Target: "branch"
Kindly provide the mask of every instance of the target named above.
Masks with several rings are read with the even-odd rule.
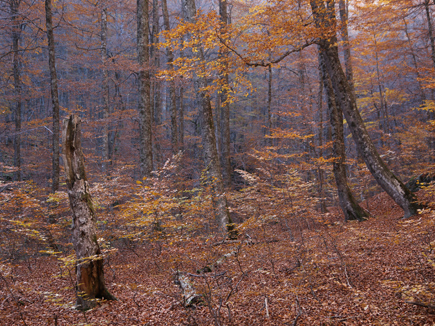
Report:
[[[273,60],[267,61],[262,60],[258,62],[251,62],[247,59],[245,58],[238,52],[232,47],[225,42],[219,35],[220,34],[216,33],[217,37],[224,46],[239,57],[247,66],[256,67],[267,67],[273,64],[279,63],[281,61],[291,54],[294,53],[302,51],[304,49],[309,46],[315,44],[315,40],[307,41],[303,44],[291,50],[286,51],[286,52],[277,58]]]

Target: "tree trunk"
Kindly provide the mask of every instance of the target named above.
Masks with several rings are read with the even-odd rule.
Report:
[[[103,124],[102,147],[102,171],[104,174],[108,174],[107,168],[109,161],[109,127],[108,129],[109,121],[108,123],[109,115],[109,82],[107,66],[107,8],[105,3],[103,0],[102,4],[101,17],[101,53],[102,69],[103,111]]]
[[[424,5],[426,13],[426,17],[428,24],[428,30],[431,47],[431,56],[434,68],[435,68],[435,39],[432,22],[430,9],[429,4],[429,0],[425,0]]]
[[[138,109],[139,113],[140,145],[140,171],[142,178],[150,175],[153,169],[152,136],[152,115],[149,66],[150,66],[150,58],[148,46],[149,42],[149,0],[137,0],[137,37],[138,59],[140,69],[138,73],[139,91],[139,98]]]
[[[172,155],[177,155],[179,148],[178,132],[177,123],[177,112],[176,101],[175,84],[175,80],[172,78],[169,82],[169,108],[171,120],[171,139]],[[165,29],[168,33],[170,30],[170,25],[169,14],[167,4],[167,0],[162,0],[162,7],[163,17]],[[174,57],[173,53],[169,45],[166,49],[167,63],[168,69],[173,69],[173,65]]]
[[[351,51],[348,32],[348,0],[339,0],[339,9],[341,24],[341,33],[343,42],[344,62],[345,62],[346,76],[350,87],[355,94],[353,75],[353,72],[351,58]]]
[[[201,114],[203,118],[202,136],[204,151],[205,164],[209,174],[213,187],[213,198],[215,209],[215,215],[218,223],[222,229],[226,230],[230,238],[237,238],[237,232],[231,219],[227,204],[227,199],[224,190],[224,186],[219,159],[216,146],[215,130],[214,126],[213,115],[210,97],[206,91],[207,82],[205,78],[195,75],[194,80],[197,91],[198,101],[200,105]],[[194,0],[183,0],[183,4],[187,22],[195,23],[196,7]],[[198,48],[193,53],[200,62],[204,61],[203,48]]]
[[[86,310],[90,309],[96,305],[96,299],[117,300],[114,296],[108,292],[104,282],[103,259],[97,240],[96,229],[96,221],[95,212],[89,191],[89,186],[85,173],[84,158],[81,146],[81,121],[79,117],[73,115],[63,121],[62,135],[63,141],[63,158],[65,169],[68,193],[73,219],[72,227],[73,229],[73,243],[76,254],[77,260],[76,272],[77,280],[76,288],[77,292],[77,307],[81,310]]]
[[[344,128],[343,123],[343,114],[341,108],[336,105],[333,88],[325,65],[325,61],[322,53],[320,53],[319,58],[321,77],[324,87],[326,95],[330,120],[333,145],[332,154],[335,160],[333,164],[333,171],[336,183],[340,206],[344,214],[346,221],[351,220],[357,220],[361,221],[370,215],[358,204],[351,191],[348,184],[345,160]]]
[[[357,107],[355,95],[353,94],[341,65],[339,58],[336,37],[331,38],[329,34],[328,37],[321,38],[319,41],[319,51],[325,62],[325,68],[331,80],[335,96],[337,106],[342,109],[357,146],[358,151],[363,158],[368,168],[378,183],[404,211],[404,218],[414,215],[421,206],[417,203],[417,199],[393,173],[389,169],[382,160],[369,136]],[[327,21],[330,21],[332,25],[335,25],[334,1],[328,2],[328,8],[326,8],[323,0],[312,0],[310,1],[316,26],[320,29],[328,25]]]
[[[46,23],[48,44],[49,56],[50,83],[51,85],[51,93],[53,112],[53,137],[52,144],[53,148],[52,169],[52,192],[56,192],[59,188],[59,175],[60,171],[59,162],[59,136],[60,131],[59,122],[59,113],[60,109],[59,105],[57,73],[55,63],[55,48],[52,17],[52,5],[51,0],[45,0]]]
[[[13,61],[14,90],[16,102],[14,110],[15,131],[14,140],[14,166],[18,169],[14,174],[14,180],[21,181],[21,116],[22,98],[21,89],[22,85],[21,81],[20,60],[19,47],[19,43],[21,35],[21,28],[18,19],[18,11],[21,1],[22,0],[10,0],[11,19],[12,29],[12,39]]]
[[[222,165],[223,178],[226,186],[230,186],[231,182],[231,160],[230,153],[231,155],[230,145],[231,141],[230,136],[230,107],[228,101],[229,74],[228,71],[228,62],[227,62],[229,53],[227,48],[221,45],[220,52],[220,59],[222,60],[223,66],[220,77],[222,85],[223,86],[220,93],[221,112],[220,116],[221,128],[220,127],[221,135]],[[227,34],[228,16],[227,0],[219,0],[219,11],[221,23],[221,34]]]

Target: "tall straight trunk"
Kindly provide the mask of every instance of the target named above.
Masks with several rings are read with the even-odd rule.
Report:
[[[183,85],[180,85],[179,90],[179,117],[179,149],[183,151],[185,147],[184,140],[184,132],[185,134],[184,125],[184,89]]]
[[[359,152],[363,158],[368,168],[378,183],[404,211],[404,218],[414,215],[421,206],[417,203],[417,199],[409,190],[388,168],[379,155],[366,129],[363,121],[357,107],[355,95],[353,94],[341,65],[339,58],[336,38],[332,37],[319,38],[319,51],[323,58],[326,72],[331,80],[337,106],[342,109],[357,146]],[[327,25],[328,20],[333,26],[335,23],[334,1],[327,1],[328,7],[325,7],[324,0],[311,0],[310,2],[316,26],[320,29]]]
[[[108,60],[107,51],[107,7],[104,1],[102,2],[101,17],[101,55],[102,69],[103,109],[103,124],[102,147],[102,173],[108,173],[107,168],[109,161],[109,124],[108,120],[109,116],[109,82],[107,66],[107,58]]]
[[[341,24],[341,33],[343,44],[344,61],[345,65],[346,75],[349,85],[353,92],[355,93],[354,85],[353,74],[351,51],[348,32],[348,0],[339,0],[339,9]]]
[[[155,45],[159,43],[159,25],[158,0],[152,0],[152,22],[150,46],[150,52],[152,63],[152,92],[151,90],[153,104],[154,128],[154,158],[157,166],[161,166],[163,163],[163,156],[161,151],[160,140],[162,136],[162,90],[161,92],[162,86],[161,81],[156,77],[157,70],[160,66],[160,58],[157,46]]]
[[[333,171],[336,183],[340,206],[344,214],[346,221],[351,220],[357,220],[361,221],[370,215],[358,204],[349,187],[348,182],[345,162],[346,158],[345,153],[343,114],[341,108],[336,105],[336,101],[334,97],[334,91],[325,64],[324,53],[319,53],[319,59],[321,75],[321,82],[323,83],[326,95],[331,127],[331,133],[333,144],[332,155],[335,159],[333,166]]]
[[[271,115],[272,105],[272,94],[273,90],[272,86],[273,82],[273,71],[271,65],[269,65],[268,68],[268,89],[267,102],[266,123],[266,135],[270,135],[270,134],[272,130],[272,119]],[[266,145],[271,146],[273,142],[272,138],[266,138]]]
[[[63,141],[63,157],[69,198],[73,219],[72,227],[74,248],[77,260],[76,265],[76,275],[77,307],[81,310],[86,310],[90,309],[96,305],[96,299],[117,300],[106,288],[104,280],[103,259],[97,239],[96,230],[96,220],[95,211],[93,206],[85,171],[84,158],[81,146],[81,121],[79,117],[73,115],[63,121],[62,135]]]
[[[152,135],[152,110],[151,101],[150,78],[149,65],[150,67],[150,58],[148,46],[149,44],[149,0],[137,0],[137,38],[138,60],[140,68],[138,73],[139,93],[139,98],[138,109],[139,113],[140,145],[140,172],[142,177],[146,177],[150,175],[153,169]]]
[[[52,166],[52,192],[56,192],[59,188],[59,175],[60,171],[59,162],[59,139],[60,135],[59,118],[60,111],[58,91],[58,84],[55,60],[55,49],[52,14],[52,4],[51,0],[45,0],[46,23],[48,44],[49,56],[49,61],[50,79],[53,116],[53,132],[52,145],[53,149]]]
[[[217,221],[221,228],[227,232],[230,238],[237,238],[237,232],[231,219],[228,208],[226,196],[224,190],[224,184],[222,176],[221,168],[216,145],[215,131],[213,118],[213,114],[210,97],[206,90],[207,83],[206,78],[195,74],[194,81],[197,91],[198,101],[200,105],[200,112],[203,118],[202,135],[205,164],[212,183],[213,199],[215,210],[215,214]],[[183,0],[183,5],[186,16],[186,21],[195,23],[196,7],[194,0]],[[203,49],[199,47],[193,53],[200,62],[204,61]]]
[[[323,119],[323,90],[322,73],[319,68],[319,81],[318,104],[319,126],[318,136],[319,140],[319,151],[317,157],[319,158],[323,157],[323,134],[324,130]],[[319,189],[320,207],[321,213],[326,213],[327,209],[326,208],[325,196],[324,191],[324,184],[325,174],[323,169],[320,166],[318,169],[318,185]]]
[[[172,155],[177,154],[179,149],[179,141],[177,123],[177,114],[175,86],[175,80],[173,77],[169,82],[169,108],[171,120],[171,141]],[[162,8],[165,31],[170,32],[170,24],[168,8],[167,4],[167,0],[162,0]],[[169,69],[173,70],[173,65],[174,57],[173,53],[169,45],[166,49],[167,65]]]
[[[229,86],[228,57],[229,53],[227,48],[221,45],[220,52],[220,58],[223,62],[223,68],[220,77],[223,87],[220,93],[221,112],[220,117],[221,126],[220,130],[221,134],[222,164],[223,179],[226,186],[230,186],[231,182],[231,151],[230,142],[231,144],[230,135],[230,106],[228,102],[228,84]],[[219,0],[219,11],[221,24],[221,28],[220,32],[223,34],[227,34],[228,16],[227,0]]]
[[[14,115],[15,128],[14,143],[14,166],[18,169],[14,174],[14,180],[21,181],[21,126],[22,88],[20,64],[19,43],[21,36],[21,27],[18,18],[18,12],[21,0],[10,0],[11,21],[12,29],[12,39],[13,61],[13,71],[15,100]]]

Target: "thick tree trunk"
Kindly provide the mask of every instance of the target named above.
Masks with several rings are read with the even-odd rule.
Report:
[[[62,129],[63,149],[63,158],[65,169],[68,193],[73,219],[73,243],[77,259],[76,273],[77,279],[76,290],[77,288],[77,307],[81,310],[88,310],[96,305],[96,299],[117,300],[114,296],[108,292],[104,282],[103,260],[97,240],[96,229],[96,219],[94,209],[89,191],[89,187],[85,173],[84,158],[81,146],[81,122],[79,117],[75,116],[71,116],[64,120]]]
[[[137,37],[138,59],[140,69],[138,73],[139,91],[139,98],[138,109],[139,113],[140,145],[140,172],[142,177],[149,176],[153,170],[152,136],[152,114],[149,65],[150,67],[150,58],[148,46],[149,42],[149,0],[137,0]]]
[[[226,186],[230,186],[231,182],[231,157],[230,142],[231,144],[230,135],[230,106],[228,102],[228,91],[227,87],[229,86],[228,61],[227,63],[229,52],[224,46],[221,46],[220,51],[220,57],[223,62],[223,68],[220,77],[223,88],[221,89],[220,96],[221,110],[220,115],[221,129],[220,127],[221,137],[222,163],[223,180]],[[221,33],[227,33],[228,15],[227,0],[219,0],[219,11],[221,23]]]
[[[321,52],[319,58],[321,77],[324,87],[326,95],[331,127],[332,138],[333,144],[332,155],[335,159],[333,166],[333,171],[336,183],[340,206],[344,214],[346,221],[351,220],[357,220],[361,221],[368,217],[369,215],[357,202],[350,189],[348,184],[345,160],[344,128],[343,125],[343,114],[341,108],[336,105],[333,88],[325,65],[325,61]]]
[[[179,148],[179,141],[177,123],[177,114],[175,86],[175,80],[171,79],[169,82],[169,108],[171,120],[171,139],[172,155],[177,155]],[[162,8],[165,31],[170,31],[170,24],[168,8],[167,4],[167,0],[162,0]],[[173,53],[170,47],[166,48],[167,63],[168,69],[173,69],[173,65],[174,57]]]
[[[48,44],[49,56],[50,83],[51,85],[51,94],[53,114],[53,137],[52,144],[53,148],[52,167],[52,191],[55,192],[59,189],[59,175],[60,171],[59,162],[59,142],[60,138],[59,113],[60,109],[59,105],[58,88],[58,84],[55,60],[55,50],[52,15],[52,4],[51,0],[45,0],[46,23]]]
[[[230,238],[236,238],[237,234],[230,216],[227,204],[227,199],[224,190],[224,186],[218,154],[216,146],[215,130],[214,126],[213,115],[210,97],[206,91],[207,83],[205,77],[199,77],[197,74],[194,78],[194,82],[198,92],[197,94],[203,120],[202,135],[205,162],[213,187],[213,198],[216,218],[218,223],[222,229],[226,230]],[[183,0],[183,4],[186,15],[186,20],[190,22],[195,22],[196,10],[195,0]],[[193,52],[200,62],[204,61],[204,56],[202,47]]]
[[[14,166],[18,169],[14,174],[14,180],[21,181],[21,116],[22,98],[21,89],[22,85],[21,81],[20,60],[19,47],[19,43],[21,35],[21,31],[20,24],[18,20],[18,11],[21,1],[22,0],[10,0],[11,19],[12,29],[12,39],[13,61],[13,69],[14,87],[15,99],[14,118],[15,124],[14,147]]]
[[[421,207],[417,202],[416,198],[394,174],[389,169],[382,160],[369,136],[357,107],[355,95],[353,94],[341,65],[336,44],[336,38],[331,38],[329,34],[327,38],[319,39],[319,51],[325,62],[325,68],[331,80],[337,105],[342,109],[357,146],[358,151],[363,158],[368,168],[378,183],[404,211],[404,217],[407,218],[417,213],[417,209]],[[328,25],[327,20],[335,25],[335,16],[333,2],[328,2],[328,8],[326,8],[323,0],[312,0],[310,1],[316,26],[320,29]]]
[[[431,13],[429,5],[429,0],[425,0],[424,5],[426,13],[426,17],[428,24],[428,30],[431,47],[431,56],[434,68],[435,68],[435,39],[432,22]]]
[[[103,110],[103,124],[102,147],[102,173],[108,173],[107,168],[109,161],[109,124],[108,120],[109,116],[109,82],[107,66],[107,9],[106,5],[103,0],[102,4],[101,15],[101,52],[102,70]]]

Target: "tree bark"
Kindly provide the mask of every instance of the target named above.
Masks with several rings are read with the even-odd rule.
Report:
[[[22,89],[20,64],[19,43],[21,36],[21,27],[18,18],[18,12],[21,0],[10,0],[11,21],[12,29],[12,39],[13,61],[14,92],[16,100],[14,111],[15,132],[14,139],[14,166],[18,169],[14,174],[14,180],[21,181],[21,125]]]
[[[333,171],[336,183],[340,206],[343,212],[346,221],[351,220],[357,220],[361,221],[366,219],[369,215],[357,202],[350,189],[348,183],[345,161],[344,126],[343,125],[343,114],[341,108],[336,105],[333,88],[325,64],[324,54],[320,53],[319,58],[321,77],[324,87],[326,95],[331,127],[331,132],[333,144],[332,155],[335,159],[333,166]]]
[[[348,29],[348,0],[339,0],[339,9],[341,24],[341,33],[343,42],[344,62],[345,62],[346,76],[350,87],[355,94],[354,82],[353,77],[353,71],[351,59],[351,49],[349,40]]]
[[[424,3],[424,5],[426,13],[426,17],[428,24],[428,30],[431,47],[431,58],[433,63],[434,69],[435,67],[435,39],[432,22],[431,14],[429,4],[429,0],[425,0]]]
[[[223,178],[226,186],[230,186],[231,182],[231,176],[232,172],[231,167],[231,154],[230,123],[230,106],[228,102],[229,72],[228,74],[228,57],[229,53],[227,48],[221,45],[220,52],[220,58],[223,64],[223,68],[220,76],[222,87],[220,92],[220,96],[221,110],[220,115],[221,129],[220,127],[221,135],[222,165]],[[227,34],[228,16],[227,0],[219,0],[219,11],[221,23],[221,28],[220,32],[223,34]]]
[[[228,208],[226,195],[225,195],[220,163],[217,151],[213,115],[210,96],[206,91],[207,82],[205,78],[195,74],[194,81],[197,91],[198,101],[200,105],[201,113],[203,119],[202,136],[204,151],[205,164],[212,182],[213,200],[215,208],[215,214],[217,221],[221,228],[227,231],[229,237],[233,239],[237,237],[237,232],[231,219]],[[193,23],[196,21],[196,6],[194,0],[183,0],[183,5],[186,16],[186,21]],[[204,61],[203,49],[199,47],[193,53],[200,62]]]
[[[53,114],[53,135],[52,144],[53,148],[52,167],[52,192],[56,192],[59,188],[59,175],[60,171],[59,160],[59,151],[60,153],[59,144],[60,136],[59,117],[60,111],[58,91],[58,84],[55,60],[55,48],[53,28],[52,9],[52,4],[51,0],[45,0],[46,23],[48,44],[49,56],[50,83],[51,87],[51,94]]]
[[[140,172],[142,177],[146,177],[150,175],[153,170],[152,134],[152,114],[149,65],[150,67],[149,42],[149,0],[137,0],[137,38],[138,60],[140,68],[138,73],[139,91],[139,98],[138,109],[139,113],[140,145]]]
[[[73,220],[72,226],[73,230],[73,243],[77,259],[76,272],[77,282],[76,286],[77,294],[77,307],[81,310],[86,310],[90,309],[96,305],[96,299],[117,300],[106,288],[104,280],[103,259],[97,240],[96,229],[96,218],[94,209],[89,191],[89,186],[86,176],[84,162],[84,158],[81,146],[81,121],[79,117],[73,115],[63,121],[62,135],[63,143],[63,158],[65,169],[68,193]]]
[[[103,124],[102,147],[102,171],[105,175],[108,173],[107,168],[109,161],[109,124],[108,120],[109,116],[109,82],[107,66],[107,58],[108,60],[107,51],[107,7],[104,1],[102,2],[101,17],[101,55],[102,69],[103,111]]]
[[[355,95],[353,94],[341,65],[339,58],[336,37],[331,37],[330,33],[321,30],[322,36],[319,40],[319,51],[325,62],[325,68],[331,80],[337,105],[342,109],[357,146],[358,151],[363,158],[368,168],[378,183],[388,194],[404,211],[404,218],[414,215],[421,206],[417,203],[417,199],[393,173],[388,168],[379,155],[366,129],[363,121],[357,107]],[[310,2],[314,18],[316,25],[319,30],[328,26],[328,21],[331,22],[331,27],[335,25],[334,1],[328,1],[326,8],[323,0],[311,0]]]
[[[173,77],[169,82],[169,108],[171,120],[171,141],[172,155],[177,155],[179,148],[179,141],[177,123],[177,114],[175,86],[175,81]],[[167,0],[162,0],[162,7],[163,17],[165,29],[168,33],[170,30],[170,24],[168,8],[167,4]],[[168,69],[173,69],[173,65],[174,57],[173,53],[169,45],[166,49],[167,63]]]

